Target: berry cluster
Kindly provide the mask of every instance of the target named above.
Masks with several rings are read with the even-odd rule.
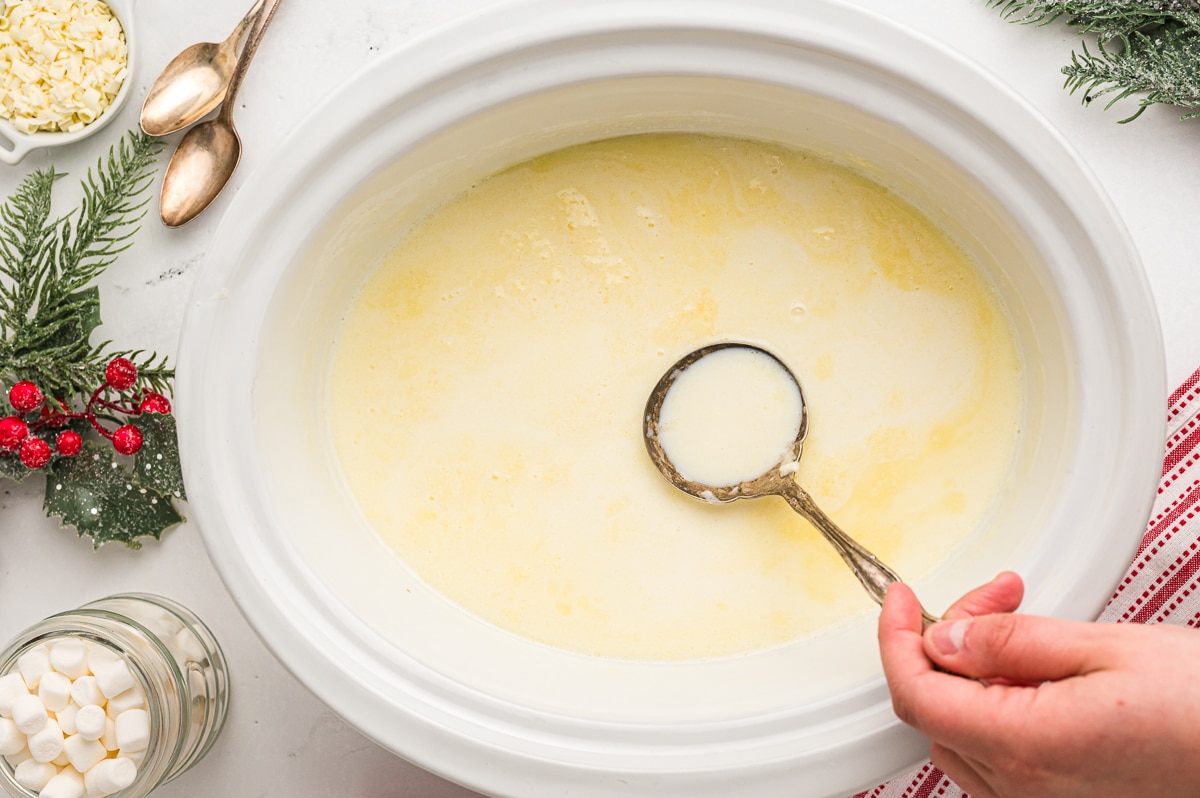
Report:
[[[149,389],[135,390],[138,377],[138,367],[127,358],[119,357],[109,361],[105,371],[105,382],[93,392],[83,412],[72,412],[63,400],[47,398],[35,383],[25,380],[15,383],[8,392],[8,399],[15,413],[0,419],[0,454],[17,454],[22,464],[29,469],[42,469],[51,461],[52,449],[48,439],[54,429],[62,430],[53,435],[54,450],[62,457],[74,457],[82,450],[83,438],[76,430],[65,429],[73,419],[84,419],[122,455],[133,455],[142,448],[143,437],[139,428],[126,420],[144,413],[171,413],[171,405],[166,397]],[[103,396],[110,390],[118,393],[117,401],[110,401]],[[117,424],[111,431],[102,423],[101,419]]]

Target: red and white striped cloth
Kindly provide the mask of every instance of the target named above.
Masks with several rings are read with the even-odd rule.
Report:
[[[1158,494],[1148,526],[1133,562],[1098,620],[1107,622],[1167,623],[1200,627],[1200,521],[1194,520],[1200,512],[1200,369],[1170,396],[1165,454]],[[927,764],[876,788],[860,793],[852,798],[962,798],[967,795],[938,769]]]

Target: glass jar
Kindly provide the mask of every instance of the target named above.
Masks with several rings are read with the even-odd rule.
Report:
[[[131,593],[111,596],[50,617],[22,632],[0,653],[0,678],[18,669],[20,657],[46,644],[49,653],[55,643],[70,637],[90,645],[101,646],[126,663],[136,683],[144,693],[143,707],[149,718],[149,744],[132,756],[138,768],[132,784],[113,794],[122,798],[140,798],[183,773],[206,754],[222,730],[228,706],[229,686],[224,655],[209,629],[189,609],[158,595]],[[0,755],[0,795],[29,798],[39,795],[18,782],[13,761]],[[107,758],[116,756],[111,748]]]

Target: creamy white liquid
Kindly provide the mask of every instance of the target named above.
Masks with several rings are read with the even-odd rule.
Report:
[[[664,135],[614,139],[556,152],[490,177],[421,219],[382,262],[346,313],[331,369],[328,400],[332,437],[346,481],[366,519],[398,557],[445,597],[500,627],[547,644],[603,656],[671,660],[730,655],[777,645],[877,609],[828,544],[782,501],[768,498],[716,507],[679,492],[650,464],[641,421],[648,393],[670,365],[699,346],[721,340],[752,341],[780,356],[803,384],[811,422],[797,480],[842,527],[911,581],[925,576],[980,525],[1006,476],[1017,435],[1023,380],[1011,330],[994,292],[963,253],[912,207],[876,184],[833,164],[782,147],[719,137]]]
[[[787,371],[773,357],[750,347],[731,347],[714,351],[691,364],[673,381],[664,398],[657,435],[666,456],[684,478],[710,487],[730,487],[756,478],[779,466],[784,455],[799,433],[803,407],[800,389]]]

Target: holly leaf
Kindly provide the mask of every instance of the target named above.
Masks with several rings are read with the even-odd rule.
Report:
[[[170,414],[144,413],[134,422],[143,434],[143,444],[135,458],[134,471],[143,486],[154,489],[164,496],[185,499],[184,483],[180,463],[175,418]]]
[[[127,469],[110,447],[89,440],[78,457],[58,459],[47,474],[44,507],[46,514],[59,516],[64,526],[74,526],[80,535],[91,536],[95,548],[107,542],[116,541],[134,549],[141,548],[140,537],[159,539],[165,530],[184,521],[169,497],[153,487],[143,484],[136,474]]]
[[[0,478],[8,478],[20,482],[32,472],[21,463],[18,456],[14,453],[5,453],[0,455]]]

